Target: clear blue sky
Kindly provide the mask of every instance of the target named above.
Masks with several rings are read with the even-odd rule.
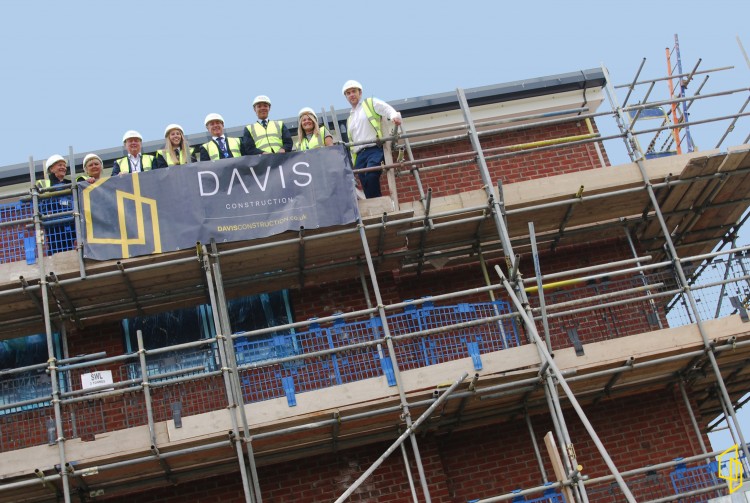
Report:
[[[203,131],[203,117],[210,112],[221,112],[228,126],[240,126],[255,119],[250,103],[255,94],[268,94],[273,102],[272,117],[293,117],[302,106],[346,108],[340,85],[352,77],[363,83],[366,94],[390,100],[587,69],[606,64],[616,84],[631,80],[643,57],[649,58],[642,76],[655,77],[665,75],[664,50],[679,33],[685,68],[692,68],[698,58],[703,58],[702,68],[735,65],[732,75],[716,74],[704,92],[750,85],[750,73],[734,39],[738,34],[750,51],[750,1],[636,1],[622,2],[566,1],[507,2],[495,1],[440,2],[412,1],[288,3],[280,4],[229,0],[224,2],[187,0],[173,1],[29,0],[3,3],[3,82],[0,97],[0,166],[26,162],[30,154],[39,160],[55,153],[66,154],[71,144],[76,152],[118,146],[124,131],[137,128],[147,140],[161,139],[165,125],[176,121],[189,133]],[[734,142],[739,144],[750,131],[748,119]],[[377,47],[355,36],[366,34],[383,42]],[[698,132],[698,146],[704,149],[714,146]]]
[[[648,59],[641,79],[666,75],[665,47],[672,47],[674,34],[679,34],[684,70],[689,71],[701,57],[703,69],[735,65],[733,71],[714,74],[703,93],[750,86],[750,72],[735,40],[737,35],[750,52],[750,0],[597,2],[591,1],[481,1],[277,2],[169,0],[120,2],[96,0],[26,0],[3,3],[3,26],[0,37],[4,57],[0,101],[0,166],[27,162],[29,155],[41,160],[55,153],[67,154],[69,145],[80,153],[119,145],[124,131],[137,128],[147,140],[161,139],[165,125],[179,122],[189,134],[203,131],[203,117],[210,112],[221,112],[228,126],[239,126],[255,120],[250,104],[255,94],[268,94],[273,102],[272,117],[293,117],[302,106],[346,108],[340,87],[348,78],[363,82],[366,94],[392,100],[569,72],[606,65],[615,84],[630,82],[644,56]],[[693,130],[699,149],[711,149],[726,125]],[[750,118],[742,119],[723,147],[739,144],[750,132]],[[746,95],[728,102],[726,110],[712,109],[711,114],[737,112]],[[750,436],[750,413],[742,411],[746,438]],[[614,147],[610,154],[614,162],[624,162],[623,154]],[[701,119],[701,107],[697,103],[692,117]],[[717,448],[729,444],[728,439],[720,439]],[[656,89],[663,95],[664,84]]]

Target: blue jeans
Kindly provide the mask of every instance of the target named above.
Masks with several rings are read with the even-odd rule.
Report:
[[[384,155],[382,147],[375,146],[362,149],[357,154],[354,169],[358,169],[376,166],[380,166],[384,159]],[[366,198],[381,197],[380,178],[382,171],[378,170],[358,174]]]

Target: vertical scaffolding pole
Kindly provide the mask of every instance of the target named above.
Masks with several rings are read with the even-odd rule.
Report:
[[[225,350],[230,371],[230,379],[232,383],[232,391],[236,402],[239,408],[239,412],[245,438],[249,438],[249,428],[243,404],[244,405],[234,349],[234,344],[231,335],[232,331],[227,306],[227,302],[223,286],[223,280],[219,260],[219,256],[215,241],[211,240],[211,260],[216,298],[216,305],[222,332],[225,336],[224,340]]]
[[[480,243],[477,243],[477,253],[479,258],[480,266],[485,283],[488,287],[492,285],[482,248]],[[502,320],[498,320],[497,326],[502,338],[504,348],[510,347],[510,343],[507,336]],[[495,303],[496,298],[492,289],[488,290],[488,295],[493,305],[493,311],[495,316],[499,316],[501,315],[500,311]]]
[[[365,299],[368,309],[372,309],[373,307],[364,271],[360,268],[360,281],[362,286]],[[378,342],[377,349],[379,358],[383,358],[383,351],[382,344]],[[370,317],[372,318],[375,316],[371,313]],[[411,475],[409,472],[409,476],[411,479]]]
[[[734,443],[739,445],[740,441],[737,435],[738,431],[735,431],[735,427],[730,420],[730,416],[728,407],[731,408],[732,407],[731,403],[728,405],[724,402],[721,396],[719,396],[719,400],[725,419],[726,417],[727,428]],[[750,458],[744,458],[745,466],[745,471],[750,471]]]
[[[664,236],[666,247],[678,277],[680,286],[688,301],[703,342],[704,348],[708,357],[719,388],[721,398],[729,405],[728,409],[735,427],[738,433],[742,449],[747,459],[750,459],[750,450],[744,438],[729,395],[716,359],[713,347],[704,326],[690,285],[687,279],[659,204],[649,177],[643,164],[643,158],[642,154],[635,162],[640,172],[645,187]],[[607,92],[611,107],[617,116],[622,116],[622,110],[618,105],[606,67],[601,66],[605,76]],[[627,129],[623,131],[626,147],[631,144],[627,140],[633,136]]]
[[[377,304],[378,312],[381,320],[384,333],[384,337],[392,366],[402,409],[402,413],[407,429],[411,432],[413,424],[408,402],[405,393],[400,373],[394,345],[389,327],[381,294],[364,226],[360,218],[357,224],[364,253],[365,253],[366,261]],[[418,445],[416,438],[413,434],[409,434],[410,439],[423,493],[426,503],[431,503],[431,498]]]
[[[714,314],[714,318],[718,319],[720,314],[724,296],[726,291],[727,284],[725,283],[721,285],[720,291],[718,296],[716,309]],[[723,278],[724,282],[728,279],[731,268],[732,255],[728,255],[726,259],[726,265]],[[731,248],[736,248],[736,236],[733,236],[732,240],[732,244]]]
[[[538,251],[535,233],[535,228],[533,222],[528,222],[529,236],[532,252],[533,262],[536,278],[540,310],[547,349],[551,352],[552,348],[545,300]]]
[[[617,482],[626,499],[630,503],[636,503],[635,499],[595,431],[554,360],[547,350],[545,345],[538,333],[532,319],[527,314],[520,300],[509,281],[499,267],[495,265],[495,270],[519,313],[534,343],[542,354],[543,358],[542,362],[547,364],[549,370],[555,377],[588,433],[604,461]]]
[[[400,447],[404,463],[404,467],[407,477],[410,489],[414,503],[418,503],[418,499],[408,456],[406,449],[403,442]],[[360,270],[360,279],[367,307],[370,309],[373,307],[364,271]],[[382,344],[378,343],[377,348],[379,358],[384,358]],[[373,316],[371,313],[371,319]]]
[[[684,383],[682,379],[678,381],[680,392],[687,410],[695,433],[698,439],[701,449],[702,454],[707,454],[707,449],[702,437],[700,429],[697,422],[685,388]]]
[[[254,452],[244,405],[244,401],[234,347],[234,339],[230,336],[231,329],[226,297],[223,286],[223,281],[219,259],[219,255],[215,241],[211,241],[212,252],[214,259],[214,277],[220,316],[226,328],[226,337],[224,341],[226,357],[230,368],[230,381],[233,387],[240,418],[242,422],[244,435],[243,442],[247,453],[254,493],[256,503],[262,503],[262,499],[257,472],[257,467],[255,461]]]
[[[78,198],[77,183],[77,179],[75,169],[75,158],[72,145],[69,148],[69,158],[68,162],[70,166],[71,174],[71,189],[73,204],[74,229],[76,242],[76,248],[75,250],[78,257],[79,268],[79,272],[81,279],[86,279],[86,274],[83,256],[83,245],[81,237],[82,235],[80,225],[80,202]]]
[[[407,476],[408,481],[412,497],[414,503],[419,503],[418,497],[416,491],[412,474],[410,468],[409,460],[407,454],[406,449],[403,443],[401,443],[400,446]]]
[[[55,418],[56,438],[55,442],[58,447],[58,454],[61,468],[60,473],[63,489],[64,503],[70,503],[71,499],[70,486],[68,471],[64,469],[66,465],[65,441],[60,402],[60,394],[55,352],[50,316],[49,303],[48,283],[46,275],[46,266],[44,254],[44,238],[39,211],[39,193],[35,181],[35,175],[33,158],[29,156],[29,166],[30,172],[33,215],[38,261],[40,288],[41,293],[48,354],[48,368],[51,382],[53,407]]]
[[[638,258],[637,250],[635,248],[634,243],[632,239],[631,234],[627,226],[624,226],[624,232],[626,236],[631,252],[634,258]],[[653,314],[658,324],[660,330],[664,327],[659,316],[658,310],[655,302],[653,298],[648,300]],[[639,270],[639,276],[641,277],[641,281],[644,286],[648,286],[648,281],[646,275],[643,270]],[[641,269],[641,264],[639,260],[635,264]],[[647,293],[650,293],[650,290],[647,290]]]
[[[545,378],[546,380],[547,392],[550,396],[550,406],[559,423],[559,430],[558,434],[563,452],[562,458],[568,474],[572,474],[575,480],[578,491],[573,491],[574,497],[583,503],[588,503],[587,493],[580,474],[579,466],[572,441],[567,426],[560,402],[556,386],[553,378],[548,369]]]
[[[669,86],[670,100],[674,100],[674,85],[672,79],[673,70],[671,61],[672,51],[667,46],[666,51],[666,58],[668,75],[669,79],[667,79],[668,85]],[[681,144],[679,128],[675,127],[672,131],[674,141],[677,154],[680,155],[682,154]],[[671,103],[672,118],[673,124],[676,126],[679,122],[677,111],[678,105],[674,102]]]
[[[579,491],[572,493],[578,502],[588,503],[586,491],[582,481],[578,475],[578,464],[575,454],[574,448],[560,404],[555,383],[547,370],[544,375],[545,385],[545,392],[548,402],[548,406],[555,422],[556,433],[560,447],[563,451],[562,459],[567,473],[574,473]],[[552,348],[549,329],[539,258],[534,226],[533,222],[528,222],[530,241],[537,284],[537,290],[547,350],[552,354]],[[531,316],[528,302],[527,313]]]
[[[676,33],[674,37],[675,44],[674,49],[676,56],[676,61],[678,74],[682,75],[683,73],[678,36]],[[694,152],[694,148],[688,124],[685,127],[685,138],[687,145],[688,153]],[[682,109],[682,118],[684,123],[689,123],[689,120],[686,101],[682,101],[681,105]],[[685,80],[680,76],[679,93],[679,98],[685,98],[685,90],[687,85]],[[692,77],[692,74],[688,79],[689,81]]]
[[[228,403],[227,409],[229,413],[232,426],[231,439],[235,445],[240,471],[244,494],[246,503],[261,503],[260,499],[256,500],[254,496],[261,497],[256,474],[253,473],[254,488],[250,487],[239,430],[236,412],[237,407],[243,407],[242,402],[238,404],[232,388],[232,381],[230,375],[230,369],[227,362],[228,359],[224,342],[229,336],[223,333],[216,295],[211,261],[205,246],[201,246],[202,263],[206,277],[210,301],[212,309],[216,331],[215,340],[219,354]]]
[[[534,451],[539,470],[544,484],[547,484],[549,481],[545,471],[543,462],[539,448],[538,443],[535,436],[535,432],[527,408],[525,408],[524,413],[525,420],[528,428]]]
[[[388,196],[391,201],[392,210],[398,210],[400,206],[398,194],[398,190],[395,179],[396,171],[392,166],[384,169],[386,176],[389,194]],[[392,152],[392,146],[393,142],[389,140],[383,143],[384,161],[381,165],[392,165],[394,162]],[[382,131],[388,131],[388,137],[393,136],[393,132],[388,130],[390,129],[386,124],[384,128],[385,118],[381,117],[381,125]],[[396,126],[396,131],[398,130],[398,126]]]
[[[598,157],[600,163],[600,167],[605,167],[607,166],[602,152],[601,147],[599,142],[594,142],[594,147]],[[586,118],[585,121],[587,128],[588,133],[593,136],[595,132],[593,128],[592,123],[590,118]]]
[[[478,136],[463,89],[459,88],[457,92],[458,98],[468,130],[469,138],[473,149],[477,156],[477,163],[485,192],[493,210],[493,217],[508,265],[509,271],[519,271],[519,258],[514,254],[503,213],[503,209],[498,199],[494,197],[493,184]],[[555,402],[557,395],[553,388],[554,383],[548,373],[545,382],[545,392],[553,419],[559,430],[558,437],[563,436],[566,454],[563,458],[569,473],[573,472],[569,455],[572,451],[572,444],[568,433],[565,429],[559,401]],[[521,300],[521,304],[530,310],[530,306],[522,282],[518,281],[515,284],[515,291]],[[587,499],[585,488],[579,479],[579,490],[576,494],[586,503]],[[545,354],[549,356],[549,352],[542,352],[542,348],[537,345],[540,361],[545,362]],[[625,486],[622,493],[629,494],[629,490]],[[613,473],[619,474],[612,463]],[[576,399],[572,396],[571,403]],[[496,266],[496,271],[500,269]],[[530,319],[527,315],[525,319]]]
[[[156,447],[156,435],[155,430],[149,379],[148,374],[145,351],[145,347],[143,341],[142,331],[140,329],[136,331],[139,361],[141,369],[141,384],[143,388],[149,434],[152,449]]]
[[[260,489],[251,437],[244,405],[244,401],[234,347],[234,340],[231,335],[231,328],[226,298],[223,286],[223,279],[220,266],[218,249],[214,240],[211,241],[211,254],[213,258],[213,269],[219,315],[219,319],[223,326],[223,331],[225,335],[224,344],[227,360],[230,370],[230,379],[243,428],[244,435],[243,439],[249,463],[251,479],[253,484],[255,501],[259,503],[263,503]]]
[[[499,236],[509,269],[513,270],[517,270],[517,258],[513,255],[513,250],[503,217],[503,210],[493,191],[493,185],[475,126],[470,114],[468,103],[463,89],[458,88],[456,92],[464,117],[468,127],[468,134],[473,149],[477,155],[477,161],[479,172],[483,185],[482,187],[493,210],[493,217]],[[522,286],[519,290],[523,292]],[[525,298],[525,294],[521,293]]]
[[[420,199],[420,201],[423,205],[425,207],[426,198],[419,171],[413,164],[411,170],[413,174],[418,191]],[[415,160],[411,146],[409,138],[404,138],[404,145],[409,161],[413,162]],[[403,123],[400,126],[403,135],[407,132]]]

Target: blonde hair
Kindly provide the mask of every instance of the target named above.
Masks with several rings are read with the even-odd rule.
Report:
[[[308,112],[305,112],[299,116],[298,131],[298,139],[297,144],[301,145],[303,141],[307,136],[302,126],[302,116],[309,116],[312,121],[314,125],[313,127],[312,136],[320,136],[320,128],[316,117],[312,114]]]
[[[169,137],[170,132],[175,129],[180,130],[177,128],[172,128],[167,133],[165,139],[164,155],[169,165],[179,164],[179,159],[176,158],[174,150]],[[179,147],[181,153],[185,154],[186,164],[192,162],[189,143],[186,138],[184,133],[180,129],[181,137],[181,141]]]

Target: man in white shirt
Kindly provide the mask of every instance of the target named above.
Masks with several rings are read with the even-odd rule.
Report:
[[[400,113],[384,101],[374,98],[362,99],[362,87],[360,83],[350,79],[344,84],[342,92],[352,107],[347,123],[347,133],[350,143],[355,143],[350,148],[352,155],[355,170],[369,167],[380,166],[384,160],[383,147],[376,143],[382,136],[381,118],[384,116],[395,124],[400,125],[402,121]],[[380,181],[381,170],[374,170],[357,174],[366,198],[381,197]]]

